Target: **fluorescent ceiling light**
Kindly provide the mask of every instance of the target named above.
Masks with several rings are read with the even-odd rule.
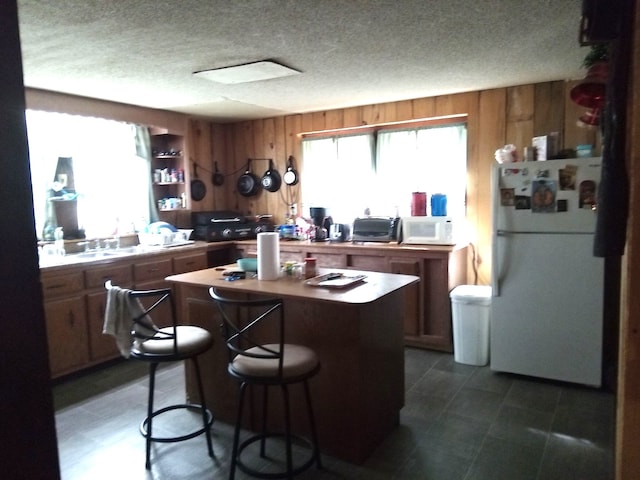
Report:
[[[266,80],[300,74],[301,72],[270,61],[261,61],[248,64],[194,72],[194,75],[219,83],[230,84],[235,84]]]

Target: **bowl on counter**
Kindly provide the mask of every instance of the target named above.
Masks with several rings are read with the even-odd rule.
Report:
[[[239,269],[244,271],[251,272],[257,272],[257,258],[241,258],[237,260],[237,262]]]

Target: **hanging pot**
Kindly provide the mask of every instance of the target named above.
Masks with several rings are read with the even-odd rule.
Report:
[[[191,196],[192,200],[197,201],[201,201],[205,197],[206,193],[206,187],[203,181],[198,178],[197,168],[197,164],[193,161],[193,171],[194,177],[191,181],[190,185],[191,189]]]
[[[262,187],[266,190],[270,192],[275,192],[279,190],[282,182],[280,175],[274,167],[271,159],[269,159],[269,168],[262,177],[261,181]]]
[[[298,172],[294,169],[293,164],[293,156],[289,156],[288,160],[287,169],[283,176],[284,183],[287,185],[292,186],[297,184],[299,180]]]
[[[214,172],[212,176],[212,181],[213,185],[218,186],[222,186],[224,182],[224,175],[219,172],[217,162],[214,162]]]
[[[247,169],[244,174],[239,177],[237,183],[237,189],[239,193],[243,196],[248,197],[253,196],[257,194],[260,187],[260,181],[258,177],[251,172],[251,160],[249,160],[247,165]]]

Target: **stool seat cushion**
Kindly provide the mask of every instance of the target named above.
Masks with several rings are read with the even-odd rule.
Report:
[[[213,344],[213,338],[209,331],[201,327],[186,325],[181,325],[176,327],[177,343],[177,348],[179,356],[186,356],[195,355],[208,349]],[[149,339],[136,345],[133,349],[134,352],[138,352],[143,354],[162,355],[174,355],[174,343],[173,338],[164,338],[158,339],[159,334],[156,334],[155,338]],[[174,332],[174,327],[166,327],[159,329],[160,332],[172,335]]]
[[[285,379],[298,377],[306,374],[312,371],[318,366],[319,362],[317,355],[314,351],[304,346],[289,344],[284,344],[283,367],[282,378]],[[275,359],[254,358],[242,355],[238,355],[232,362],[231,367],[237,374],[249,377],[258,377],[265,378],[278,376],[279,360]],[[254,347],[246,350],[246,352],[261,355],[266,353],[259,347]],[[279,344],[267,344],[263,347],[276,351],[279,351]]]

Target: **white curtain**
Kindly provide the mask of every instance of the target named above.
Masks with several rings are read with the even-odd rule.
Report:
[[[373,135],[359,135],[316,139],[307,139],[302,142],[304,163],[301,178],[302,178],[303,216],[309,216],[309,207],[324,207],[336,223],[351,223],[355,217],[362,216],[365,209],[370,207],[372,192],[370,188],[374,180],[372,168],[373,156]]]
[[[122,232],[131,231],[134,224],[149,222],[149,179],[150,173],[147,160],[136,155],[135,127],[129,124],[97,118],[28,110],[26,114],[36,225],[37,233],[41,235],[44,224],[47,193],[53,183],[58,157],[72,157],[76,189],[78,196],[78,227],[84,228],[88,238],[113,235],[118,228]]]
[[[466,187],[467,137],[465,125],[447,125],[418,129],[377,132],[374,144],[374,134],[326,138],[312,138],[303,140],[304,178],[302,184],[303,214],[308,215],[308,207],[328,207],[335,222],[349,223],[369,209],[371,215],[388,216],[409,216],[411,212],[411,193],[417,191],[426,192],[428,200],[435,193],[447,194],[447,215],[461,218],[465,216]]]
[[[465,217],[467,145],[466,127],[462,125],[453,125],[412,130],[379,132],[377,140],[377,178],[379,191],[385,192],[376,208],[382,210],[386,204],[388,215],[395,215],[396,207],[400,216],[410,216],[411,192],[426,192],[428,200],[434,194],[439,193],[447,195],[447,215],[459,218]]]

